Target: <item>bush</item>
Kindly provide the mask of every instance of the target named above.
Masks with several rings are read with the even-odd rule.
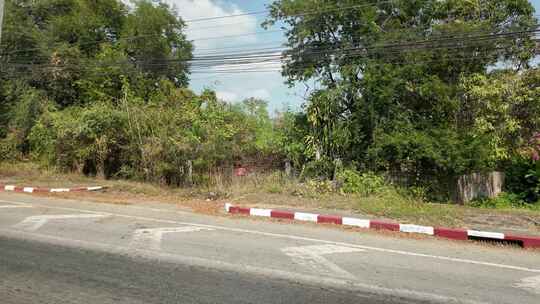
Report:
[[[274,156],[273,140],[274,128],[267,114],[265,102],[251,100],[240,106],[234,106],[218,100],[213,92],[206,92],[199,96],[186,89],[178,89],[163,82],[161,94],[153,96],[148,101],[136,96],[126,83],[124,87],[124,98],[120,101],[105,101],[79,106],[71,106],[64,109],[46,108],[26,137],[30,145],[30,156],[44,164],[57,167],[65,171],[71,171],[104,177],[130,178],[177,186],[185,184],[212,182],[202,176],[221,168],[230,168],[233,163],[243,159],[268,159]],[[192,178],[188,178],[188,160],[192,163]]]
[[[341,185],[341,191],[344,193],[352,193],[359,194],[363,196],[368,196],[379,193],[386,189],[387,186],[383,177],[371,172],[360,173],[354,170],[348,169],[344,169],[337,173],[336,179]]]
[[[469,203],[473,207],[494,209],[526,208],[532,207],[531,205],[526,203],[519,194],[503,192],[494,198],[484,198],[475,200]]]
[[[540,162],[528,158],[526,157],[518,156],[513,159],[508,167],[505,171],[505,189],[507,192],[516,194],[521,200],[530,203],[535,203],[539,201],[540,197]]]
[[[0,139],[0,161],[9,160],[13,160],[17,158],[18,157],[17,142],[13,136],[14,135],[11,135],[6,138],[2,139]]]
[[[327,159],[318,160],[312,161],[306,164],[303,169],[301,175],[301,179],[307,180],[312,179],[318,179],[322,180],[327,179],[332,179],[334,175],[335,168],[335,164],[331,161]]]

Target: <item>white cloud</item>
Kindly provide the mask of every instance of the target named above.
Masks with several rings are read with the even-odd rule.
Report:
[[[271,96],[270,92],[268,90],[261,88],[262,89],[242,90],[240,87],[239,89],[227,90],[218,90],[216,93],[217,98],[224,101],[229,102],[238,102],[245,99],[252,97],[262,99],[268,101],[270,100]]]
[[[239,96],[237,93],[226,91],[217,91],[216,94],[217,98],[224,101],[229,102],[234,102],[239,100]]]
[[[216,71],[216,74],[192,75],[191,88],[198,92],[208,88],[215,90],[218,98],[228,102],[238,102],[246,98],[254,97],[270,101],[269,107],[270,111],[282,109],[284,104],[299,105],[302,99],[295,94],[303,95],[303,87],[291,90],[284,85],[282,76],[279,71],[281,64],[277,62],[261,62],[237,66],[225,63],[220,66],[213,67],[207,72]],[[188,22],[187,38],[191,40],[203,39],[209,37],[232,36],[249,34],[255,32],[261,31],[260,22],[255,15],[230,18],[217,19],[200,22]],[[185,20],[242,14],[248,12],[237,5],[226,0],[162,0],[174,8],[179,15]],[[275,42],[276,35],[248,35],[234,38],[203,40],[195,41],[195,56],[211,52],[228,53],[238,52],[242,49],[256,49],[260,43]],[[269,73],[238,73],[242,70],[256,70],[274,71]],[[219,72],[221,70],[235,70],[238,69],[237,73],[231,74]]]
[[[239,37],[219,39],[204,40],[196,41],[199,39],[204,39],[210,37],[217,37],[243,35],[257,31],[259,29],[259,25],[255,16],[240,16],[233,18],[227,18],[188,23],[187,35],[189,40],[195,40],[195,51],[206,52],[217,47],[227,46],[257,42],[257,35],[250,35]],[[237,5],[223,1],[207,0],[166,0],[165,2],[172,6],[184,20],[196,19],[222,16],[227,15],[234,15],[246,13],[246,11],[240,9]]]
[[[271,97],[271,95],[269,91],[265,89],[258,89],[251,92],[247,92],[247,96],[245,97],[252,97],[261,99],[266,100],[268,101]]]

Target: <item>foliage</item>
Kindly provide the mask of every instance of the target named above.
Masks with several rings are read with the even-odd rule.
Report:
[[[371,172],[360,173],[354,170],[348,169],[344,169],[337,173],[337,181],[342,185],[340,190],[344,193],[352,193],[359,194],[363,196],[368,196],[382,192],[386,189],[386,183],[384,177],[375,174]]]
[[[497,72],[490,75],[475,74],[461,80],[461,85],[467,105],[462,114],[467,117],[461,120],[463,125],[468,125],[473,136],[486,138],[486,144],[491,152],[487,159],[491,163],[495,163],[508,160],[526,143],[540,127],[540,70],[534,69],[518,74],[507,71]]]
[[[6,6],[5,27],[10,30],[4,32],[1,49],[0,64],[2,71],[0,82],[8,84],[13,81],[24,81],[28,85],[43,92],[47,98],[61,107],[65,107],[114,98],[118,99],[121,92],[121,78],[127,79],[137,90],[139,96],[148,97],[155,88],[154,84],[162,78],[169,79],[178,87],[187,85],[189,69],[187,61],[192,58],[192,46],[183,33],[185,24],[170,7],[160,1],[141,0],[133,1],[129,10],[121,0],[46,0],[42,1],[8,0]]]
[[[524,202],[531,203],[538,203],[540,200],[540,163],[528,157],[516,156],[507,164],[505,179],[505,187],[507,192],[515,194]]]
[[[314,160],[306,163],[302,170],[301,174],[301,178],[306,180],[315,179],[321,180],[328,179],[332,179],[334,175],[335,169],[335,165],[330,159],[324,158],[326,159]]]
[[[0,60],[0,149],[1,159],[30,158],[46,166],[109,178],[129,178],[173,185],[197,183],[221,184],[225,172],[235,165],[250,162],[291,163],[303,182],[306,193],[325,193],[335,191],[338,183],[344,192],[366,197],[389,194],[383,175],[408,190],[390,187],[392,191],[406,198],[448,200],[450,188],[458,176],[477,171],[500,169],[507,171],[508,191],[516,194],[525,202],[537,202],[540,196],[539,147],[529,141],[540,128],[540,69],[529,66],[536,47],[529,30],[537,24],[531,4],[525,0],[472,1],[464,0],[381,1],[361,0],[276,0],[270,7],[271,15],[264,26],[280,22],[286,25],[287,49],[284,53],[284,73],[290,86],[312,80],[318,85],[310,93],[302,111],[289,111],[270,116],[267,101],[251,98],[231,104],[220,100],[209,89],[197,94],[188,89],[193,46],[186,38],[186,24],[173,9],[160,0],[133,0],[129,6],[122,0],[8,0]],[[501,68],[505,62],[512,68]]]
[[[194,174],[208,173],[214,168],[222,166],[231,167],[236,160],[244,158],[265,156],[273,154],[272,141],[274,137],[273,126],[269,120],[264,103],[260,102],[257,111],[244,105],[254,101],[247,101],[241,105],[230,105],[217,100],[214,93],[208,91],[199,96],[186,89],[175,88],[174,83],[164,80],[159,83],[161,90],[152,96],[151,101],[147,102],[134,95],[127,82],[124,82],[123,91],[124,96],[120,102],[97,102],[87,106],[71,107],[62,110],[52,109],[44,113],[33,127],[29,137],[33,157],[48,165],[56,166],[68,171],[73,171],[105,177],[132,178],[168,184],[179,185],[188,183],[188,161],[192,161]]]
[[[408,186],[425,187],[440,200],[448,199],[448,186],[461,174],[498,168],[513,155],[525,138],[538,128],[540,99],[538,95],[538,69],[530,69],[530,59],[534,57],[535,42],[527,31],[535,27],[534,10],[529,2],[509,0],[485,1],[438,1],[434,0],[377,2],[369,1],[277,0],[270,6],[271,15],[264,26],[282,22],[288,25],[286,58],[284,72],[290,85],[313,80],[321,85],[309,95],[306,114],[311,128],[306,138],[308,162],[317,153],[323,158],[343,160],[347,164],[356,165],[359,170],[388,171],[409,177]],[[517,70],[498,71],[501,61],[509,63]],[[474,39],[480,35],[496,34],[487,39]]]
[[[470,203],[470,206],[479,208],[496,209],[509,209],[516,208],[535,209],[540,210],[537,206],[529,204],[523,200],[523,199],[519,194],[503,192],[494,198],[484,198],[475,200]]]
[[[310,157],[306,143],[306,138],[309,136],[310,128],[306,113],[300,112],[293,112],[288,110],[280,114],[281,115],[276,120],[277,145],[278,145],[279,152],[283,157],[292,162],[292,165],[297,169],[301,169]]]

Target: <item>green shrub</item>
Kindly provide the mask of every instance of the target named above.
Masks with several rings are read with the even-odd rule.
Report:
[[[480,208],[499,209],[522,208],[531,208],[532,206],[522,199],[519,194],[503,192],[494,198],[487,198],[477,199],[470,202],[470,206]]]
[[[359,194],[363,196],[368,196],[379,193],[385,190],[387,187],[386,183],[383,177],[372,172],[360,173],[354,170],[349,169],[345,169],[338,172],[337,176],[337,180],[341,185],[341,191],[344,193],[352,193]]]
[[[19,155],[17,147],[17,142],[13,136],[14,135],[11,135],[3,139],[0,139],[0,161],[8,160],[12,160],[16,159]]]
[[[537,203],[540,199],[540,161],[535,161],[529,158],[521,156],[517,156],[512,159],[510,164],[505,171],[505,190],[510,193],[514,193],[522,200],[529,203]]]
[[[320,159],[322,160],[317,160],[309,162],[305,165],[303,169],[301,174],[301,178],[305,180],[314,179],[318,179],[322,180],[327,179],[332,179],[334,174],[335,164],[331,161],[327,159]]]

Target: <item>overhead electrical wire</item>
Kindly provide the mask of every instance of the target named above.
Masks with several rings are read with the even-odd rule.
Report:
[[[254,72],[275,72],[280,70],[278,69],[271,69],[265,68],[264,70],[256,67],[249,68],[245,68],[225,69],[203,70],[198,70],[196,69],[190,72],[193,74],[202,73],[213,74],[226,73],[231,72],[231,73]],[[428,62],[434,63],[438,61],[443,62],[441,61],[447,62],[455,60],[468,59],[472,60],[476,60],[486,58],[493,58],[493,56],[482,56],[484,57],[477,56],[473,57],[471,56],[468,58],[457,58],[459,57],[451,58],[445,58],[445,60],[437,59],[433,59]],[[402,62],[396,61],[392,62],[390,61],[384,62],[384,61],[380,64],[411,64],[411,62]],[[154,66],[161,66],[164,64],[154,64]],[[350,57],[357,56],[361,56],[359,55],[347,55]],[[294,68],[287,70],[292,71],[296,70]],[[421,64],[418,61],[413,64]],[[302,68],[300,66],[296,68]]]
[[[295,14],[291,14],[291,16],[305,16],[327,12],[334,11],[346,10],[358,8],[369,7],[377,7],[377,5],[388,3],[390,3],[393,1],[381,1],[376,5],[370,4],[356,5],[344,7],[335,6],[331,6],[327,9],[317,10],[301,13]],[[244,16],[261,14],[270,12],[268,9],[263,11],[247,12],[248,13],[225,15],[221,16],[200,18],[184,20],[183,23],[191,23],[205,21],[216,20],[230,18],[234,18]],[[128,40],[128,41],[147,37],[156,36],[161,36],[162,33],[157,34],[138,35],[129,37],[119,37],[118,40]],[[112,41],[100,40],[90,41],[81,43],[78,45],[85,45],[98,44]],[[1,55],[6,55],[21,52],[32,50],[38,50],[42,48],[32,48],[34,49],[20,50],[15,51],[8,53],[4,53],[0,54]],[[205,40],[217,39],[221,39],[223,37],[210,37],[206,38],[201,38]],[[247,33],[242,35],[254,35],[259,34],[265,32],[255,32],[251,33]],[[238,36],[234,35],[234,37],[242,37]]]
[[[307,12],[287,15],[289,17],[295,17],[306,16],[316,14],[320,14],[326,12],[346,10],[369,7],[377,7],[383,4],[389,4],[395,2],[390,0],[391,1],[380,1],[376,4],[365,4],[342,7],[337,5],[328,7],[320,10],[315,10]],[[102,39],[93,41],[89,41],[78,43],[78,45],[88,45],[104,43],[117,43],[124,40],[130,41],[155,36],[162,36],[162,33],[157,34],[153,33],[151,34],[145,34],[118,38],[114,41],[110,41]],[[239,38],[239,37],[265,34],[270,33],[283,32],[287,30],[287,29],[278,30],[246,33],[236,35],[232,35],[209,37],[205,37],[193,40],[193,42],[200,41],[204,41],[218,39]],[[270,12],[268,9],[263,11],[259,11],[213,17],[192,19],[186,20],[183,22],[189,23],[229,18],[266,13]],[[38,50],[42,48],[30,48],[32,49],[16,50],[14,51],[1,53],[0,55],[5,55]],[[197,30],[197,28],[187,30]]]
[[[389,50],[396,49],[400,52],[404,51],[404,48],[410,48],[410,50],[419,50],[423,48],[437,48],[456,47],[452,45],[445,44],[432,46],[434,42],[444,43],[453,42],[462,43],[473,40],[475,42],[494,39],[501,37],[520,35],[520,34],[538,32],[539,30],[537,29],[533,31],[522,31],[476,36],[465,36],[443,40],[439,39],[423,40],[412,43],[398,44],[384,44],[372,46],[362,47],[341,48],[340,46],[330,47],[312,50],[301,51],[294,55],[299,55],[304,56],[309,54],[330,52],[345,52],[351,50],[355,51],[362,50],[367,52],[373,50],[384,49],[384,53],[389,53]],[[160,60],[169,62],[182,61],[193,63],[202,62],[215,62],[222,63],[226,60],[248,60],[253,58],[264,59],[268,58],[283,59],[283,56],[275,49],[270,51],[266,51],[226,54],[222,54],[209,56],[197,56],[190,60],[176,60],[178,59]],[[33,62],[28,64],[36,65]],[[151,63],[156,60],[150,60]],[[279,51],[285,50],[281,48]],[[292,55],[290,53],[286,55]]]

